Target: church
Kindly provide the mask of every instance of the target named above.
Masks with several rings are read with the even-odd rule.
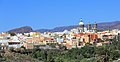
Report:
[[[79,33],[84,32],[95,32],[96,34],[97,30],[97,24],[96,21],[93,25],[93,28],[92,25],[89,23],[88,22],[87,29],[85,26],[81,17],[79,24],[78,28],[77,28]]]

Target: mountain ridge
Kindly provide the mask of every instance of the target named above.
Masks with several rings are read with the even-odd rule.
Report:
[[[12,32],[21,33],[26,33],[34,31],[33,30],[31,26],[23,26],[25,27],[16,28],[8,31],[8,32]]]
[[[61,32],[65,30],[71,30],[71,29],[79,27],[78,25],[72,25],[70,26],[66,26],[56,27],[52,29],[41,29],[33,30],[32,27],[28,26],[17,28],[7,31],[10,32],[14,32],[18,33],[27,32],[42,32],[40,33],[47,32]],[[105,22],[97,23],[99,31],[100,30],[109,30],[116,29],[120,29],[120,21],[114,21],[112,22]],[[87,24],[85,24],[85,27],[87,27]],[[91,24],[92,26],[94,25],[92,24]]]

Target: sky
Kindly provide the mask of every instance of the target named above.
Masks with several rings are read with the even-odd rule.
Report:
[[[55,27],[63,26],[76,25],[80,22],[80,18],[82,18],[84,23],[86,24],[90,22],[91,23],[98,22],[96,23],[104,22],[119,21],[120,19],[120,0],[0,0],[0,32],[2,32],[7,31],[12,29],[17,28],[24,26],[31,26],[34,30],[39,29],[51,29]]]

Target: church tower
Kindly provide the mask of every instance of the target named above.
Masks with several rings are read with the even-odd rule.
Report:
[[[91,24],[89,22],[88,25],[87,30],[90,31],[91,29]]]
[[[79,28],[80,32],[84,32],[84,24],[82,20],[82,19],[81,17],[79,25],[80,27]]]
[[[97,23],[95,21],[94,26],[94,31],[97,32]]]

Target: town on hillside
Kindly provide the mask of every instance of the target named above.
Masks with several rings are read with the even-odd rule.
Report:
[[[42,33],[38,32],[22,33],[6,32],[4,32],[0,33],[0,49],[2,50],[6,50],[12,47],[13,48],[18,48],[25,47],[27,49],[32,49],[36,48],[41,49],[60,49],[60,46],[58,45],[62,45],[66,47],[67,49],[78,48],[84,47],[87,43],[97,46],[101,46],[105,44],[110,44],[112,39],[116,37],[116,39],[120,40],[118,38],[120,35],[120,30],[116,29],[111,30],[99,31],[98,30],[100,29],[97,29],[97,23],[95,22],[93,26],[92,26],[89,22],[87,27],[85,27],[82,19],[80,19],[79,25],[80,26],[69,31],[67,30],[62,31],[64,32],[46,32]]]

